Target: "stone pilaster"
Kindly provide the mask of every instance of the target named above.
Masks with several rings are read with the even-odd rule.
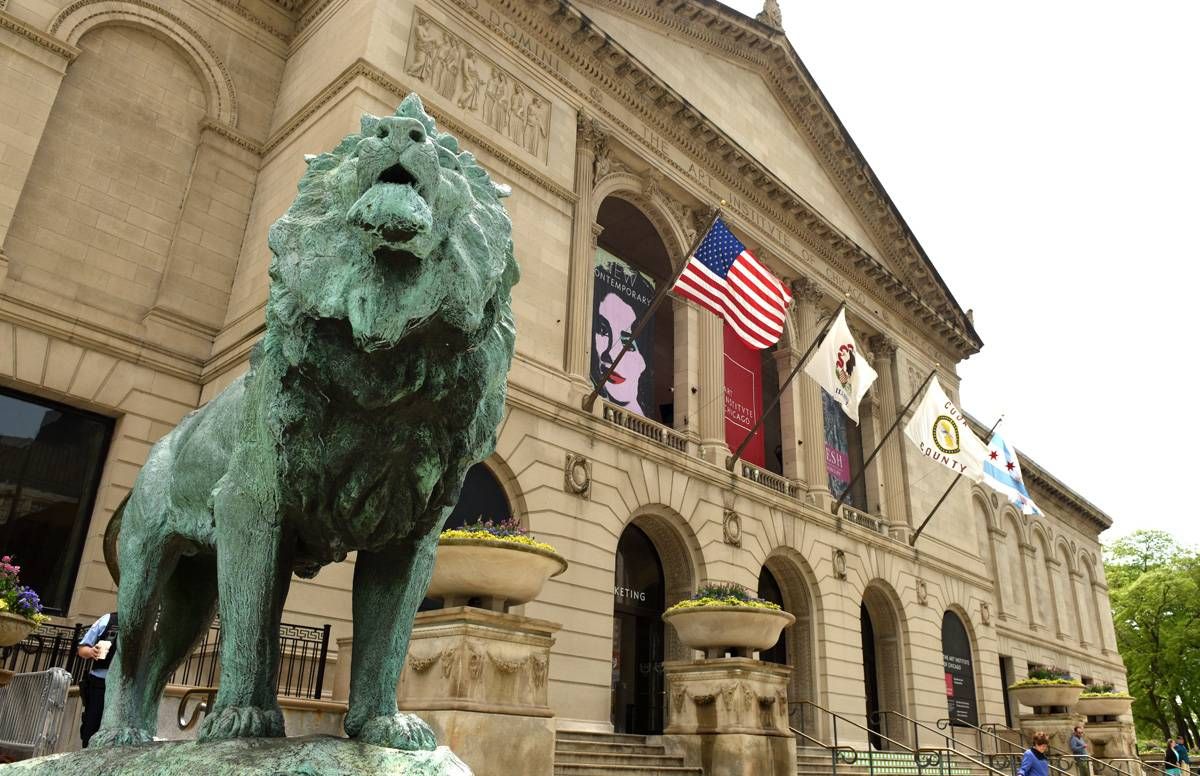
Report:
[[[574,209],[572,225],[565,358],[564,370],[584,395],[591,390],[590,372],[590,344],[596,236],[592,195],[595,179],[595,163],[597,147],[605,142],[605,135],[596,121],[580,111],[577,118],[577,131],[574,176],[574,191],[577,197]]]
[[[724,383],[724,346],[723,321],[716,315],[706,312],[699,315],[699,389],[697,395],[700,424],[700,455],[705,460],[723,465],[727,456],[731,454],[725,438]]]
[[[1029,618],[1029,624],[1032,631],[1046,626],[1044,610],[1040,610],[1043,622],[1038,622],[1038,616],[1034,608],[1034,594],[1033,589],[1038,585],[1036,572],[1037,554],[1034,545],[1025,543],[1019,544],[1021,565],[1024,579],[1028,581],[1024,586],[1026,597],[1025,605]]]
[[[912,528],[912,512],[905,480],[903,449],[900,436],[902,430],[898,429],[887,439],[879,454],[879,471],[883,480],[881,512],[893,526]],[[895,420],[901,408],[898,401],[898,375],[896,367],[896,342],[885,336],[876,336],[870,343],[874,357],[873,366],[879,375],[874,390],[878,392],[880,434],[884,434]]]
[[[798,388],[800,413],[802,420],[804,473],[810,496],[818,506],[826,507],[830,499],[825,453],[823,407],[820,387],[812,379],[802,379]],[[824,295],[818,286],[811,281],[805,279],[798,282],[793,290],[799,314],[800,331],[799,338],[800,342],[811,342],[819,331],[819,304]]]
[[[790,480],[805,480],[805,471],[800,442],[803,438],[802,422],[799,397],[799,386],[806,378],[799,374],[782,393],[779,402],[780,430],[783,459],[783,475]],[[801,354],[790,348],[781,348],[773,354],[781,386],[796,365]]]
[[[202,123],[188,187],[181,209],[179,221],[171,242],[155,301],[144,317],[147,339],[200,359],[211,355],[212,341],[223,324],[254,192],[261,159],[259,146],[233,128],[206,118]]]
[[[693,442],[698,443],[700,438],[698,409],[700,405],[699,396],[700,318],[704,313],[693,302],[673,295],[670,299],[673,311],[674,361],[673,367],[674,379],[673,401],[674,405],[674,428],[685,435]]]

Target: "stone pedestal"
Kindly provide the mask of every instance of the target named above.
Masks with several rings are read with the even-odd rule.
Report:
[[[1033,734],[1038,731],[1045,732],[1049,737],[1051,748],[1063,752],[1070,752],[1069,739],[1075,726],[1085,724],[1087,719],[1083,716],[1073,713],[1061,714],[1021,714],[1020,719],[1020,730],[1023,738],[1022,745],[1027,748]],[[1090,740],[1092,733],[1092,726],[1087,726],[1087,736]]]
[[[548,700],[549,652],[560,625],[547,621],[469,607],[457,607],[417,614],[397,697],[400,708],[417,714],[433,728],[440,744],[450,747],[479,776],[508,776],[515,773],[551,776],[556,725]]]
[[[1124,721],[1092,723],[1086,725],[1085,734],[1089,744],[1089,752],[1093,757],[1105,760],[1124,758],[1137,758],[1136,741],[1132,722]]]
[[[669,722],[664,732],[665,741],[684,755],[688,765],[702,767],[706,776],[791,776],[795,773],[796,743],[788,727],[787,698],[788,667],[746,658],[721,658],[665,663]]]

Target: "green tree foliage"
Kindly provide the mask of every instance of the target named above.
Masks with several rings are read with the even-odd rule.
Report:
[[[1169,533],[1142,529],[1107,546],[1105,565],[1119,649],[1126,665],[1129,689],[1136,699],[1132,708],[1139,733],[1144,738],[1167,738],[1182,733],[1191,748],[1200,742],[1200,649],[1196,646],[1200,633],[1200,557],[1195,550],[1180,546]]]

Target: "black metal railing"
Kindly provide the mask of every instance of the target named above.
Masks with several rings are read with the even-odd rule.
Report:
[[[837,774],[838,764],[865,766],[869,776],[875,776],[877,770],[882,773],[896,773],[901,761],[904,769],[915,769],[916,775],[947,776],[952,766],[952,750],[944,747],[918,747],[892,738],[881,731],[860,724],[810,701],[789,702],[789,726],[793,734],[830,753],[831,774]],[[839,738],[839,726],[857,731],[856,735],[865,734],[868,750],[860,752],[852,745],[842,743]],[[985,764],[966,757],[965,759],[989,771],[991,776],[1007,776]],[[820,739],[821,720],[828,720],[828,734],[832,739]],[[885,762],[879,758],[899,756],[900,760],[890,759]]]
[[[78,681],[87,662],[77,655],[76,648],[87,628],[82,625],[67,626],[45,623],[15,646],[0,648],[0,666],[16,673],[38,672],[58,667],[71,673],[73,683]]]
[[[280,627],[280,663],[276,678],[277,694],[284,697],[321,699],[331,631],[329,623],[319,627],[282,623]],[[0,666],[18,673],[46,670],[58,666],[70,672],[75,684],[91,666],[91,662],[77,656],[77,647],[87,628],[81,624],[68,626],[45,623],[18,645],[0,649]],[[219,655],[221,632],[219,619],[214,621],[202,639],[169,679],[169,683],[188,686],[211,687],[219,685],[220,674]]]
[[[980,750],[991,748],[987,756],[993,758],[1001,770],[1008,770],[1015,776],[1023,753],[1020,732],[992,723],[978,726],[958,720],[943,718],[936,722],[938,729],[947,731],[953,740],[958,743],[956,731],[978,738]],[[1079,776],[1090,771],[1094,776],[1145,776],[1129,769],[1117,765],[1118,759],[1103,760],[1089,756],[1078,756],[1048,747],[1046,753],[1051,776]],[[1007,732],[1008,736],[1001,735],[1000,730]]]

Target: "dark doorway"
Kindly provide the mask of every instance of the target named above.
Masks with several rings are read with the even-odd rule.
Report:
[[[665,584],[661,561],[653,544],[642,530],[632,525],[627,527],[618,544],[615,573],[612,664],[612,722],[617,733],[658,734],[662,733],[665,689],[662,668],[664,653],[664,624],[661,617],[665,609]]]
[[[1016,680],[1012,656],[1000,656],[1000,670],[1004,701],[1005,715],[1005,723],[1008,728],[1014,729],[1014,716],[1008,689]]]
[[[773,574],[764,566],[760,574],[757,595],[761,599],[775,603],[784,609],[784,601],[781,588]],[[785,628],[776,644],[768,650],[761,651],[759,657],[763,661],[784,665],[788,665],[787,638],[787,632]]]
[[[879,694],[879,679],[877,671],[875,631],[867,607],[864,602],[860,607],[860,619],[867,715],[870,745],[878,750],[883,748],[878,712],[881,706]]]
[[[978,721],[973,659],[970,639],[962,620],[953,611],[946,611],[943,616],[942,641],[948,712],[948,718],[952,724],[978,725]]]

